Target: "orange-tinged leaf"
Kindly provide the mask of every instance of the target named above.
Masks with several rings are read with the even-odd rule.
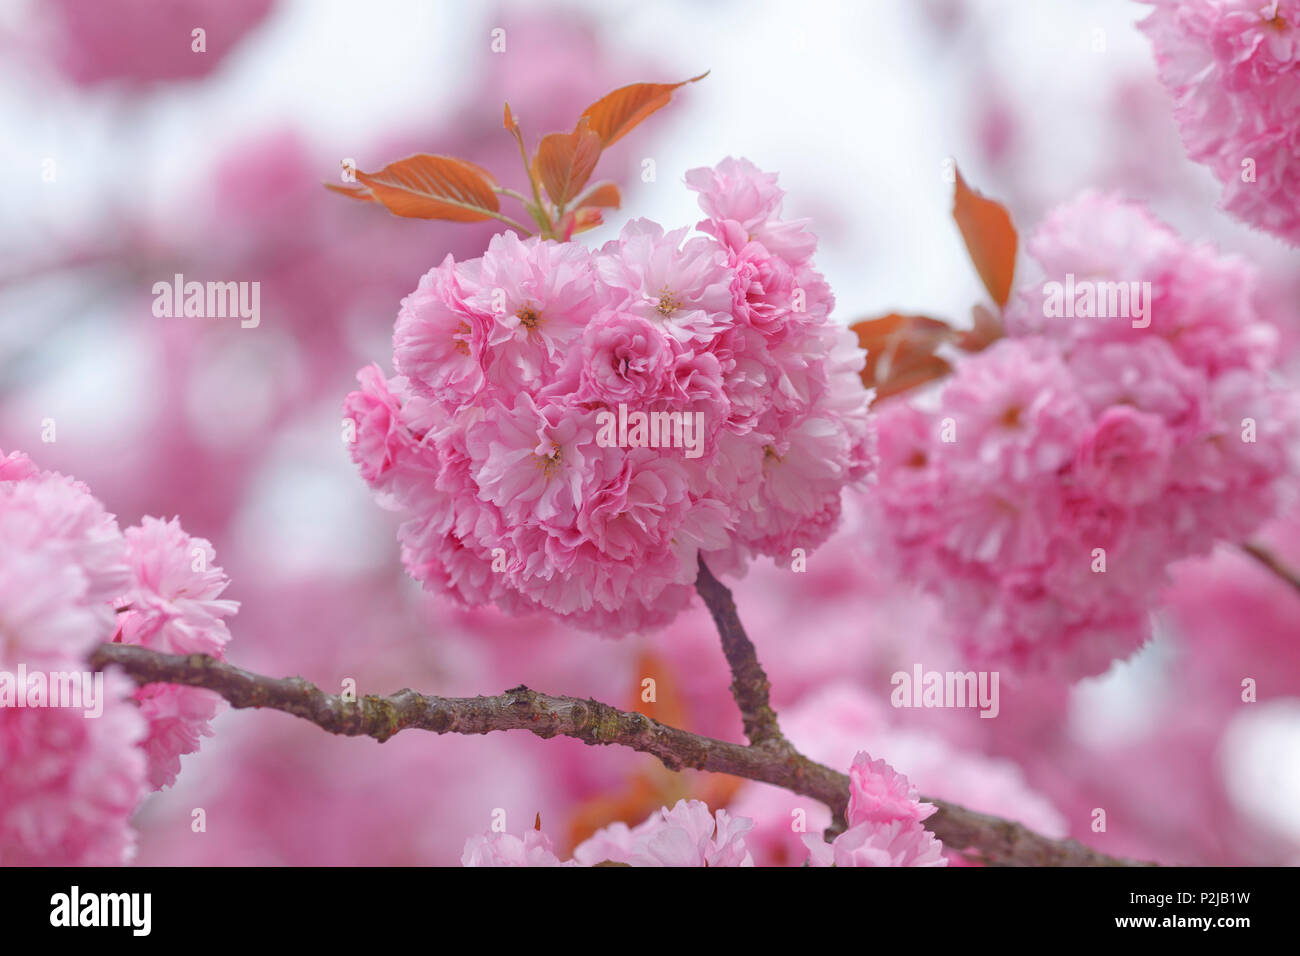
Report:
[[[327,181],[322,183],[326,188],[337,193],[353,199],[368,202],[375,202],[375,198],[369,189],[363,186],[354,188]]]
[[[973,322],[972,329],[959,332],[955,340],[957,347],[968,352],[976,352],[981,351],[1003,336],[1003,329],[1000,316],[983,305],[977,304],[972,308]]]
[[[951,340],[955,332],[946,322],[924,316],[892,313],[881,318],[862,321],[852,326],[860,344],[868,353],[862,376],[865,385],[877,389],[877,398],[883,398],[946,375],[952,370],[950,364],[934,352],[940,345]]]
[[[886,380],[875,385],[877,401],[950,375],[952,368],[951,364],[941,357],[931,354],[922,356],[912,357],[892,367],[890,375]]]
[[[601,138],[590,128],[586,118],[581,118],[572,133],[551,133],[542,139],[532,164],[534,176],[541,181],[552,201],[558,206],[564,206],[577,195],[589,180],[601,153]]]
[[[582,116],[588,119],[591,127],[600,137],[602,147],[607,148],[618,140],[654,112],[668,104],[674,91],[687,83],[694,83],[708,75],[707,71],[699,76],[674,84],[659,84],[641,83],[628,85],[614,91],[594,103],[585,110]]]
[[[599,208],[591,207],[577,208],[565,213],[561,221],[559,231],[564,241],[568,241],[575,235],[597,227],[603,224],[603,214]]]
[[[616,185],[612,183],[602,183],[592,189],[575,204],[575,210],[589,207],[610,208],[618,209],[621,205],[621,196]]]
[[[504,104],[504,127],[516,140],[522,153],[526,153],[523,140],[522,130],[513,115],[508,103]]]
[[[1005,306],[1009,298],[1014,271],[1018,239],[1016,230],[1005,207],[993,200],[986,198],[969,188],[958,170],[956,174],[953,214],[973,263],[986,289],[999,307]]]
[[[488,172],[475,164],[457,158],[428,154],[417,154],[392,163],[375,173],[356,172],[357,177],[390,212],[402,217],[472,222],[488,219],[500,208],[494,188],[494,180]]]

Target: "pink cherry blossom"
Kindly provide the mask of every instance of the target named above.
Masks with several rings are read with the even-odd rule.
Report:
[[[865,822],[877,823],[897,820],[920,822],[938,810],[934,805],[920,802],[915,788],[911,786],[905,776],[898,773],[883,760],[872,760],[866,752],[859,752],[850,769],[850,798],[846,819],[850,826]]]
[[[531,829],[525,831],[522,838],[503,832],[489,832],[485,835],[472,837],[467,840],[461,862],[464,867],[553,867],[578,865],[572,861],[561,862],[554,852],[550,838],[540,830]]]
[[[147,517],[137,526],[125,532],[132,582],[122,599],[117,640],[172,654],[204,653],[221,659],[230,635],[224,619],[237,611],[238,603],[219,597],[230,583],[221,568],[212,563],[214,552],[208,540],[188,536],[175,519],[169,522]],[[225,704],[214,692],[198,688],[152,684],[139,688],[134,695],[149,723],[149,734],[143,745],[149,757],[149,780],[155,789],[173,784],[180,769],[180,755],[198,752],[201,736],[212,736],[210,721]]]
[[[1026,243],[1041,271],[1024,284],[1005,311],[1006,338],[962,360],[928,405],[901,399],[885,403],[877,417],[884,464],[871,509],[901,571],[942,596],[963,634],[957,639],[970,658],[1073,678],[1094,674],[1137,649],[1151,633],[1148,618],[1174,561],[1207,552],[1217,540],[1240,541],[1279,508],[1298,419],[1295,399],[1272,380],[1275,334],[1254,310],[1254,270],[1245,262],[1184,241],[1140,206],[1106,194],[1088,193],[1050,213]],[[1128,312],[1068,314],[1051,298],[1082,283],[1132,284]]]
[[[1173,443],[1172,437],[1158,417],[1123,406],[1112,406],[1103,412],[1078,449],[1075,466],[1081,485],[1093,493],[1122,507],[1139,505],[1154,498],[1167,483]]]
[[[598,831],[575,848],[573,860],[562,861],[555,855],[551,838],[539,829],[526,831],[522,838],[503,832],[490,832],[468,838],[462,857],[462,866],[548,867],[553,866],[592,866],[607,862],[639,867],[688,867],[753,866],[753,860],[745,846],[744,836],[753,826],[752,820],[732,816],[720,808],[715,814],[701,801],[682,799],[672,808],[663,807],[636,827],[615,823]]]
[[[668,393],[669,389],[678,384],[675,374],[679,350],[658,325],[643,317],[627,313],[610,311],[597,314],[584,329],[580,352],[582,384],[579,395],[612,407],[622,403],[637,407]]]
[[[465,265],[458,266],[449,254],[442,264],[432,269],[422,277],[416,290],[403,299],[394,331],[394,362],[398,371],[409,376],[431,397],[446,400],[454,407],[471,398],[483,387],[486,344],[490,325],[489,313],[473,310],[464,301],[465,293],[458,275],[463,276],[471,270]]]
[[[799,224],[783,230],[775,182],[747,165],[728,161],[716,173],[740,199],[701,198],[706,211],[744,218],[706,221],[703,236],[637,219],[599,249],[500,233],[477,260],[444,259],[403,302],[394,331],[394,377],[386,379],[375,366],[358,373],[361,388],[344,402],[350,454],[384,506],[400,512],[402,563],[424,585],[471,607],[490,602],[514,614],[545,610],[592,630],[618,635],[663,626],[690,603],[700,556],[722,574],[739,574],[759,554],[784,562],[823,543],[839,521],[841,492],[869,480],[876,464],[869,400],[860,378],[865,359],[854,335],[830,320],[834,295],[808,259],[816,239]]]
[[[922,821],[934,813],[938,807],[919,801],[915,788],[883,760],[874,760],[865,752],[859,752],[850,770],[850,800],[846,818],[849,827],[828,844],[815,834],[806,834],[803,839],[810,852],[810,864],[817,866],[946,866],[942,843],[922,826]]]
[[[0,604],[0,669],[11,675],[18,668],[77,674],[87,671],[87,657],[97,645],[114,639],[175,653],[220,653],[230,636],[223,621],[237,606],[218,597],[227,583],[219,568],[209,565],[211,546],[206,540],[185,536],[178,523],[149,518],[122,534],[116,521],[81,483],[53,472],[42,472],[22,455],[0,458]],[[60,706],[0,710],[0,862],[111,865],[127,861],[135,842],[128,822],[145,791],[146,778],[156,787],[172,783],[179,768],[178,754],[195,751],[219,700],[212,692],[160,684],[139,688],[115,670],[103,675],[102,696],[84,710]]]
[[[680,867],[753,866],[753,861],[744,843],[744,834],[752,828],[754,821],[741,817],[733,817],[722,809],[713,814],[703,802],[682,799],[672,808],[663,808],[638,826],[630,828],[625,824],[616,823],[598,832],[575,849],[575,859],[586,866],[607,860],[635,866],[661,866]]]
[[[701,226],[722,240],[723,223],[734,222],[749,240],[757,240],[767,249],[794,264],[805,262],[815,249],[817,238],[806,229],[807,220],[783,220],[780,215],[784,193],[777,185],[777,175],[763,172],[748,160],[728,157],[713,168],[689,170],[685,178],[687,187],[700,193],[700,204],[711,220]]]
[[[1208,165],[1223,184],[1222,206],[1233,215],[1294,245],[1300,244],[1300,67],[1300,1],[1286,0],[1144,0],[1155,8],[1140,25],[1152,42],[1163,83],[1170,92],[1185,146],[1193,159]]]
[[[75,708],[0,709],[0,866],[64,865],[111,866],[128,862],[134,854],[135,835],[129,823],[145,793],[146,756],[140,745],[146,734],[145,719],[128,698],[133,683],[114,671],[103,676],[103,714],[91,720]],[[79,666],[71,659],[63,665],[70,671]]]
[[[594,262],[597,273],[620,309],[654,321],[669,335],[684,344],[707,341],[732,322],[731,273],[724,250],[714,241],[701,237],[687,239],[688,228],[665,233],[661,226],[643,218],[626,223],[618,240],[607,242]]]
[[[809,865],[816,866],[858,867],[940,867],[949,865],[941,843],[928,829],[900,820],[877,824],[865,823],[850,827],[828,844],[813,834],[806,834],[803,839],[810,852]]]

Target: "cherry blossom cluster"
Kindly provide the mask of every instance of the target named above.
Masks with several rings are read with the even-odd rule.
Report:
[[[1152,40],[1162,80],[1172,95],[1182,136],[1191,157],[1209,166],[1223,185],[1223,206],[1234,215],[1295,245],[1300,244],[1300,0],[1145,0],[1156,7],[1140,26]]]
[[[885,539],[896,545],[899,569],[945,599],[969,657],[1022,671],[1046,671],[1072,679],[1097,673],[1143,644],[1170,562],[1208,552],[1216,541],[1239,542],[1279,508],[1296,418],[1293,399],[1271,378],[1275,332],[1254,311],[1254,267],[1205,245],[1189,245],[1138,205],[1091,192],[1055,210],[1027,242],[1043,274],[1010,302],[1005,319],[1007,337],[963,361],[932,401],[887,403],[877,414],[882,472],[872,508]],[[1076,288],[1076,309],[1059,309],[1061,288]],[[1120,292],[1131,293],[1128,311],[1101,304],[1123,301]],[[1148,299],[1137,310],[1132,296]]]
[[[15,697],[0,707],[0,862],[7,864],[111,865],[126,861],[134,848],[129,819],[147,791],[174,783],[181,754],[195,752],[220,699],[210,691],[167,685],[138,687],[115,670],[103,675],[102,697],[92,706],[53,706],[53,675],[87,674],[89,656],[100,643],[118,641],[171,653],[205,652],[218,657],[230,636],[223,621],[238,605],[218,598],[227,583],[207,541],[186,535],[177,522],[149,518],[124,532],[84,484],[37,466],[17,452],[0,458],[0,660],[0,669]],[[16,694],[23,694],[28,706],[18,706]],[[44,699],[31,696],[41,687]]]
[[[638,219],[599,249],[507,234],[496,235],[481,258],[435,266],[403,301],[394,332],[394,378],[372,366],[359,372],[361,388],[346,398],[346,421],[355,424],[354,459],[382,502],[406,516],[399,533],[403,562],[414,578],[468,606],[494,604],[514,614],[545,610],[590,629],[619,633],[667,624],[689,603],[701,554],[718,573],[739,572],[759,553],[788,563],[795,549],[812,550],[828,536],[839,517],[841,490],[871,477],[874,462],[867,393],[859,377],[865,360],[852,335],[829,319],[834,296],[810,260],[817,241],[804,222],[783,220],[777,177],[730,158],[713,169],[694,169],[685,177],[707,213],[696,236]]]

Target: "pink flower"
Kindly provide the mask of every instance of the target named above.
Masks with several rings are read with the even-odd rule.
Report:
[[[619,560],[633,559],[667,547],[691,506],[689,487],[681,468],[649,449],[637,449],[624,456],[621,470],[591,495],[578,515],[577,526],[602,553]]]
[[[128,862],[134,854],[136,837],[129,823],[145,793],[146,756],[139,746],[146,733],[144,719],[127,698],[134,684],[114,671],[103,675],[103,714],[90,720],[78,708],[0,708],[0,866],[115,866]],[[86,665],[70,658],[63,667],[69,671]]]
[[[795,547],[809,551],[823,542],[838,522],[842,489],[868,480],[876,466],[868,393],[860,379],[865,358],[853,335],[830,319],[834,295],[809,261],[811,233],[784,230],[771,195],[750,209],[762,234],[790,241],[779,248],[741,233],[740,219],[709,225],[725,242],[638,219],[594,254],[579,245],[498,235],[480,259],[442,262],[404,301],[394,336],[394,362],[400,374],[388,380],[373,366],[358,375],[362,388],[346,398],[345,415],[357,428],[351,454],[383,505],[403,514],[398,536],[406,569],[425,586],[471,606],[492,603],[512,614],[544,610],[593,630],[622,634],[663,626],[689,605],[701,555],[721,574],[740,573],[757,553],[789,562]]]
[[[580,352],[582,384],[579,389],[579,396],[614,406],[623,403],[638,407],[664,394],[678,382],[675,376],[678,354],[673,342],[658,325],[643,317],[624,312],[606,311],[596,315],[584,330]]]
[[[211,722],[225,706],[224,700],[213,691],[167,684],[149,684],[136,690],[134,696],[148,725],[148,732],[141,745],[148,758],[148,775],[150,785],[155,791],[174,784],[181,769],[180,756],[199,752],[202,737],[213,737]]]
[[[1026,239],[1026,248],[1040,267],[1044,281],[1026,283],[1009,303],[1005,319],[1008,332],[1017,337],[1040,335],[1054,342],[1067,358],[1082,343],[1115,342],[1130,344],[1145,338],[1162,338],[1185,366],[1213,377],[1233,367],[1261,371],[1275,362],[1277,332],[1259,317],[1254,300],[1259,270],[1241,257],[1221,254],[1210,244],[1188,244],[1140,203],[1127,201],[1118,195],[1088,191],[1052,210]],[[1073,281],[1077,300],[1086,298],[1083,282],[1094,295],[1093,315],[1050,315],[1053,282],[1064,306],[1064,290]],[[1117,309],[1110,310],[1110,289],[1098,291],[1102,282],[1127,285],[1128,310],[1115,287]],[[1103,299],[1107,315],[1099,315]]]
[[[759,241],[749,241],[738,222],[728,221],[719,225],[720,238],[729,250],[731,267],[735,274],[731,284],[733,315],[771,338],[785,335],[787,322],[806,313],[806,307],[796,313],[796,280],[794,271],[786,260],[770,253]]]
[[[897,820],[891,822],[876,824],[866,823],[851,827],[828,844],[815,834],[805,834],[803,839],[810,852],[809,864],[813,866],[862,867],[941,867],[949,865],[941,842],[929,831],[917,825]]]
[[[1154,415],[1178,437],[1198,434],[1206,427],[1209,401],[1207,378],[1179,360],[1168,342],[1160,338],[1143,338],[1139,340],[1080,344],[1071,354],[1069,363],[1081,396],[1095,415],[1113,406],[1124,406]]]
[[[604,477],[605,468],[620,456],[616,449],[601,449],[596,443],[596,418],[575,408],[558,405],[538,405],[529,392],[521,392],[512,407],[498,406],[466,438],[481,498],[498,506],[509,521],[521,522],[526,508],[536,521],[562,526],[573,523],[589,489]]]
[[[398,371],[409,379],[417,389],[454,407],[472,398],[483,388],[485,355],[490,327],[489,313],[477,311],[467,305],[458,272],[462,278],[473,272],[473,281],[477,281],[477,271],[456,264],[449,254],[443,263],[424,275],[415,291],[403,299],[394,331],[394,363]]]
[[[700,193],[699,205],[712,220],[732,220],[750,231],[777,217],[780,212],[784,193],[777,184],[778,176],[773,173],[764,173],[748,160],[727,157],[714,168],[698,168],[688,171],[685,176],[687,187]]]
[[[1235,216],[1294,245],[1300,243],[1300,53],[1300,3],[1295,0],[1145,0],[1156,8],[1140,25],[1152,41],[1162,81],[1174,99],[1174,112],[1190,157],[1209,166],[1224,185],[1222,206]]]
[[[961,365],[944,387],[941,399],[942,417],[952,419],[952,430],[940,435],[939,448],[967,478],[975,470],[996,472],[1003,481],[1032,482],[1055,473],[1070,460],[1080,431],[1088,424],[1088,414],[1070,380],[1066,366],[1050,347],[1035,341],[1002,340]]]
[[[122,641],[173,654],[203,653],[219,657],[230,637],[224,618],[236,612],[239,603],[219,597],[230,583],[221,568],[213,563],[215,553],[209,541],[186,534],[176,519],[167,522],[146,516],[140,525],[125,532],[132,582],[124,598],[125,612],[119,616]]]
[[[472,837],[467,840],[461,861],[463,867],[556,867],[577,865],[574,861],[561,862],[554,852],[550,838],[539,829],[526,830],[522,838],[503,832],[489,832],[481,836]]]
[[[683,344],[704,342],[731,323],[731,277],[725,252],[715,241],[701,237],[686,240],[687,229],[665,233],[661,225],[642,219],[628,222],[619,239],[606,243],[595,260],[596,270],[603,284],[610,289],[618,308],[655,322],[664,332]]]
[[[606,304],[602,288],[593,281],[590,253],[580,244],[518,238],[513,232],[494,235],[466,291],[466,306],[491,319],[486,333],[485,366],[489,380],[508,389],[538,388],[553,376],[568,348],[574,343],[592,316]]]
[[[859,752],[854,760],[850,772],[850,801],[846,817],[849,828],[828,845],[816,834],[806,834],[803,839],[811,854],[810,863],[816,866],[947,866],[942,844],[920,823],[938,810],[934,805],[919,801],[915,788],[883,760],[872,760],[866,752]]]
[[[229,636],[223,621],[237,606],[218,597],[227,583],[219,568],[209,567],[211,547],[206,540],[187,537],[177,523],[148,518],[122,535],[115,520],[82,484],[55,473],[41,472],[21,455],[0,459],[0,622],[0,671],[82,673],[95,646],[116,639],[175,653],[219,654]],[[115,670],[103,676],[102,694],[93,703],[83,698],[83,710],[57,705],[32,709],[0,707],[0,862],[108,865],[126,862],[135,844],[128,822],[145,790],[146,773],[155,787],[173,782],[180,765],[176,754],[196,750],[198,733],[206,732],[217,698],[207,691],[153,684],[139,689]]]
[[[395,464],[407,435],[400,422],[400,401],[390,390],[381,370],[373,364],[356,373],[362,389],[349,394],[345,402],[344,416],[351,421],[354,439],[351,454],[365,480],[373,484],[380,483]]]
[[[235,613],[239,604],[219,597],[229,583],[221,568],[212,563],[214,552],[208,540],[188,536],[174,518],[170,523],[146,516],[139,527],[128,529],[125,535],[133,582],[124,597],[118,640],[173,654],[205,653],[220,658],[230,635],[223,618]],[[173,784],[180,769],[179,755],[197,752],[201,736],[211,736],[210,721],[224,703],[215,693],[197,688],[152,684],[139,688],[134,695],[149,722],[149,735],[143,746],[150,757],[149,776],[155,790]]]
[[[1270,379],[1275,337],[1253,308],[1255,272],[1247,263],[1183,241],[1141,207],[1110,196],[1088,193],[1050,213],[1026,243],[1045,278],[1031,280],[1007,306],[1005,324],[1009,337],[963,360],[928,408],[887,406],[879,416],[885,465],[871,511],[902,572],[944,598],[962,631],[957,640],[971,658],[1071,678],[1097,673],[1143,644],[1150,631],[1148,619],[1173,562],[1207,551],[1217,540],[1240,541],[1276,510],[1298,421],[1295,400]],[[1059,300],[1083,288],[1094,303],[1071,316]]]
[[[724,809],[713,814],[705,803],[682,799],[671,809],[664,807],[633,829],[622,823],[615,823],[598,831],[576,848],[572,860],[562,861],[555,855],[551,839],[539,830],[529,830],[522,839],[506,833],[492,832],[467,839],[462,859],[462,866],[518,866],[522,867],[589,866],[610,862],[642,867],[680,867],[753,866],[753,861],[744,844],[743,836],[754,825],[751,819],[731,817]]]
[[[701,225],[701,229],[723,239],[722,233],[732,231],[723,224],[732,220],[747,239],[759,241],[764,247],[792,264],[805,262],[815,249],[816,237],[806,230],[807,220],[783,221],[780,216],[784,192],[777,186],[777,175],[764,173],[747,160],[728,157],[712,169],[700,168],[688,171],[685,177],[687,187],[700,193],[700,205],[712,221]]]
[[[1168,481],[1167,471],[1172,451],[1172,438],[1159,418],[1124,406],[1116,406],[1106,409],[1078,449],[1075,466],[1080,482],[1094,493],[1121,506],[1133,506],[1152,499]]]
[[[873,760],[865,751],[857,754],[850,769],[850,798],[846,819],[851,827],[861,823],[879,823],[895,821],[919,822],[931,816],[938,809],[932,804],[920,802],[915,788],[910,785],[906,776],[898,773],[883,760]]]
[[[730,816],[724,809],[713,814],[703,802],[682,799],[671,809],[663,808],[633,829],[619,822],[599,831],[575,849],[575,861],[588,866],[608,860],[633,866],[682,867],[753,866],[753,860],[745,846],[743,837],[753,826],[752,820]]]

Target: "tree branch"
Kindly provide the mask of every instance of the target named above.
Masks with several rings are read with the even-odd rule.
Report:
[[[493,697],[449,698],[424,695],[406,688],[388,696],[367,695],[354,702],[326,693],[302,678],[268,678],[205,655],[170,655],[124,644],[103,644],[90,657],[93,668],[120,667],[139,684],[166,683],[205,688],[219,694],[235,708],[269,708],[292,714],[335,734],[372,737],[382,742],[403,729],[421,729],[437,733],[483,734],[502,730],[525,730],[543,738],[568,735],[589,745],[617,745],[653,755],[672,771],[688,768],[729,774],[778,786],[825,803],[839,816],[848,805],[848,777],[792,751],[782,752],[703,737],[593,700],[548,695],[520,686]],[[1144,865],[1107,856],[1071,841],[1053,841],[1017,824],[932,799],[941,809],[925,823],[947,846],[990,864],[1105,866]]]
[[[723,651],[732,674],[731,692],[741,711],[745,735],[753,746],[769,745],[777,749],[794,750],[780,731],[776,714],[770,703],[770,683],[756,655],[756,650],[743,628],[730,590],[714,577],[701,556],[696,588],[711,613],[720,635]]]
[[[1242,550],[1283,581],[1289,584],[1294,589],[1300,592],[1300,573],[1288,567],[1270,550],[1264,546],[1256,543],[1246,542],[1241,545]]]

